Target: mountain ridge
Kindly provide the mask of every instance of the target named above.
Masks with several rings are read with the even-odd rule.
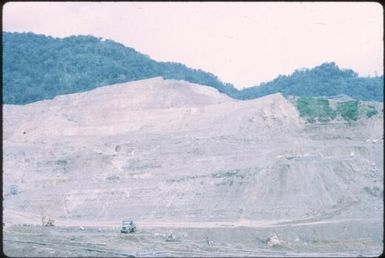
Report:
[[[29,33],[3,32],[3,104],[24,104],[45,99],[51,99],[58,95],[87,91],[102,86],[139,80],[160,76],[166,79],[182,80],[212,87],[233,98],[244,100],[252,99],[279,92],[285,95],[308,96],[332,96],[344,94],[359,100],[370,100],[383,101],[383,76],[369,77],[360,77],[353,71],[348,69],[342,70],[333,62],[322,64],[311,69],[297,70],[288,76],[282,75],[271,81],[237,91],[231,83],[223,83],[217,76],[199,69],[192,69],[180,63],[168,62],[158,62],[132,48],[117,42],[88,35],[71,36],[63,38],[56,38],[39,34]]]
[[[286,95],[321,97],[330,97],[342,95],[346,95],[357,100],[370,100],[383,101],[383,76],[367,77],[359,77],[357,73],[350,69],[340,69],[335,62],[327,62],[313,68],[309,69],[308,68],[296,70],[291,75],[280,75],[275,79],[266,83],[262,83],[257,86],[247,88],[239,92],[238,98],[243,99],[251,99],[277,92],[281,92]]]
[[[64,38],[55,38],[48,36],[31,33],[15,33],[3,32],[3,78],[3,102],[7,104],[25,104],[44,99],[51,99],[58,95],[80,92],[107,85],[144,79],[159,76],[169,79],[185,80],[190,82],[212,86],[220,91],[228,91],[235,90],[231,85],[220,82],[215,75],[199,70],[189,68],[182,64],[167,62],[157,62],[133,49],[111,40],[105,40],[91,36],[72,36]]]

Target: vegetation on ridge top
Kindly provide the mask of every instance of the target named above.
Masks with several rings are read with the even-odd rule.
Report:
[[[91,36],[72,36],[64,38],[55,38],[48,36],[31,33],[17,33],[3,32],[3,104],[24,104],[46,99],[51,99],[58,95],[87,91],[101,86],[161,76],[166,79],[176,79],[214,87],[219,91],[237,99],[252,99],[279,92],[285,95],[304,96],[334,96],[343,94],[358,100],[368,100],[383,101],[383,76],[367,77],[359,77],[353,70],[342,70],[334,63],[325,63],[311,69],[305,69],[297,70],[289,76],[281,75],[269,82],[241,90],[237,90],[231,84],[222,82],[213,74],[197,69],[192,69],[180,63],[166,62],[158,62],[145,55],[112,40],[105,40]]]

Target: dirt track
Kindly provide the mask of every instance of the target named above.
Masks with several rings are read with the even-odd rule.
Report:
[[[288,223],[279,225],[246,227],[226,225],[221,227],[175,227],[171,228],[166,224],[162,227],[154,227],[142,226],[135,234],[121,234],[118,227],[86,227],[82,230],[78,227],[47,227],[28,225],[15,225],[4,229],[4,253],[9,256],[75,256],[116,257],[145,256],[150,257],[157,256],[161,257],[170,256],[319,256],[321,252],[323,256],[376,256],[380,254],[382,247],[382,239],[378,238],[382,231],[382,221],[350,220],[352,221],[322,221],[322,223],[292,224]],[[276,233],[284,243],[283,246],[273,247],[268,246],[267,239]],[[176,236],[176,242],[166,242],[166,236],[171,233]]]

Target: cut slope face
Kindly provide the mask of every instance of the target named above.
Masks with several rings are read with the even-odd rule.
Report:
[[[208,87],[158,78],[102,88],[85,93],[62,96],[55,99],[22,106],[4,106],[4,206],[6,222],[15,222],[24,215],[35,221],[40,212],[55,217],[58,223],[118,223],[129,216],[142,221],[160,222],[171,221],[187,222],[200,221],[282,221],[338,219],[382,219],[383,167],[382,114],[374,116],[367,122],[307,125],[301,120],[295,107],[279,93],[250,101],[234,101]]]
[[[113,85],[98,88],[84,93],[65,95],[56,97],[54,101],[51,105],[56,105],[55,100],[62,104],[66,103],[70,105],[79,105],[83,107],[87,107],[92,108],[92,105],[96,105],[100,108],[106,108],[110,110],[121,108],[132,110],[153,109],[173,108],[191,106],[200,106],[221,103],[231,101],[232,99],[223,94],[219,93],[216,89],[209,87],[195,84],[184,81],[170,80],[165,80],[161,77],[157,77],[149,79]]]
[[[274,127],[278,130],[283,123],[291,124],[294,129],[300,122],[296,109],[279,94],[272,95],[257,101],[238,101],[232,99],[212,88],[193,84],[182,81],[166,80],[158,77],[150,80],[146,80],[100,88],[84,93],[65,95],[53,99],[21,106],[5,105],[4,110],[5,115],[4,123],[5,127],[4,134],[5,139],[15,135],[30,139],[35,137],[91,135],[114,135],[137,131],[144,133],[156,133],[194,131],[202,131],[206,134],[230,134],[251,129],[251,133],[257,133],[256,127],[262,127],[263,130]]]
[[[152,116],[156,125],[156,115],[173,114],[172,108],[188,108],[187,112],[194,112],[199,107],[215,104],[236,101],[207,86],[199,86],[184,81],[164,80],[160,77],[98,88],[88,92],[58,96],[52,100],[47,100],[22,106],[4,105],[4,111],[6,115],[4,121],[6,127],[5,132],[5,138],[12,135],[14,130],[20,129],[17,133],[29,132],[29,137],[34,134],[36,128],[36,134],[50,135],[73,134],[93,134],[90,132],[113,134],[123,130],[129,131],[139,129],[147,123],[146,117]],[[164,109],[170,109],[163,112],[157,112]],[[143,110],[149,110],[144,115]]]

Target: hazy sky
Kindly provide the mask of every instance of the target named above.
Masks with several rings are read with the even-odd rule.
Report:
[[[183,63],[192,68],[199,68],[217,75],[222,81],[232,83],[239,88],[255,85],[263,81],[268,81],[280,74],[289,74],[296,69],[306,67],[310,68],[327,61],[334,61],[342,68],[350,68],[362,75],[383,74],[383,10],[380,4],[367,2],[357,3],[350,2],[342,3],[323,2],[303,3],[221,2],[143,2],[10,2],[3,7],[3,30],[13,32],[32,32],[60,37],[83,34],[92,35],[114,40],[148,55],[158,61],[174,61]]]

